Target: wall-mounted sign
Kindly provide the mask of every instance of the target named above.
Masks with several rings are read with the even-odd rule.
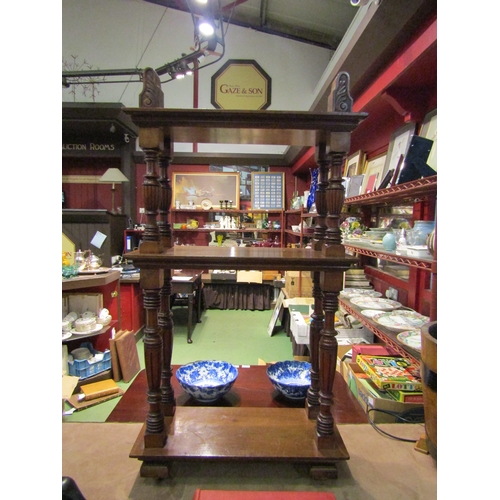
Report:
[[[212,76],[211,85],[211,102],[214,107],[227,110],[254,110],[267,109],[271,103],[271,79],[258,63],[253,60],[240,60],[230,59]]]
[[[117,157],[121,156],[123,149],[122,143],[96,139],[98,140],[67,137],[63,136],[62,147],[62,156],[112,156]]]

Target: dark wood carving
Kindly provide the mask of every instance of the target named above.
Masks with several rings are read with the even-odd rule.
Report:
[[[160,78],[158,76],[156,72],[153,68],[146,68],[143,72],[143,89],[139,97],[139,107],[144,108],[164,108],[164,95],[161,86]]]
[[[349,91],[350,83],[350,75],[346,72],[340,72],[335,79],[333,95],[333,107],[332,111],[337,112],[351,112],[352,110],[353,100],[350,95]]]

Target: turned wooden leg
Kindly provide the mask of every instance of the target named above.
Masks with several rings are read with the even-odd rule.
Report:
[[[322,302],[322,293],[319,282],[320,276],[320,272],[313,272],[313,286],[314,310],[311,317],[309,341],[311,368],[311,385],[308,390],[306,404],[308,419],[316,419],[319,412],[319,397],[320,387],[319,364],[319,343],[321,335],[321,331],[324,325],[324,318]]]
[[[146,312],[146,320],[144,344],[145,364],[148,386],[147,400],[149,405],[148,415],[146,420],[145,447],[150,448],[163,447],[166,441],[163,414],[161,408],[161,393],[160,386],[161,382],[162,348],[163,343],[157,319],[160,306],[160,288],[143,288],[144,296],[144,305]],[[147,270],[141,269],[141,280],[143,280],[143,273],[148,274]],[[155,271],[149,270],[151,273]]]
[[[318,448],[328,448],[332,446],[334,433],[334,422],[331,407],[333,403],[333,384],[335,375],[338,346],[336,337],[337,333],[334,327],[335,323],[335,313],[338,307],[338,293],[342,286],[343,278],[343,274],[341,270],[332,272],[322,272],[323,305],[325,316],[324,325],[319,343],[320,387],[320,395],[319,400],[320,406],[317,423]]]
[[[160,311],[158,317],[158,322],[160,327],[163,344],[163,357],[161,377],[161,407],[164,416],[173,416],[175,412],[175,395],[171,384],[171,380],[173,373],[171,363],[173,348],[173,315],[170,307],[172,287],[171,282],[171,270],[167,268],[164,272],[164,284],[160,292]]]

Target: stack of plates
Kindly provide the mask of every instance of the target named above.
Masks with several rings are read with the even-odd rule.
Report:
[[[425,323],[429,322],[430,318],[422,315],[414,311],[402,310],[395,310],[388,312],[383,312],[377,315],[373,316],[373,320],[379,324],[391,330],[398,331],[419,330]]]
[[[351,303],[363,309],[367,309],[378,310],[378,312],[385,311],[391,311],[400,308],[402,304],[394,300],[377,297],[363,296],[357,296],[350,299]]]
[[[421,351],[421,330],[411,330],[409,331],[405,331],[397,334],[397,338],[401,343],[418,351]]]
[[[354,288],[346,288],[340,291],[340,295],[345,298],[349,299],[353,297],[359,296],[374,297],[381,297],[382,295],[381,293],[376,291],[372,289]]]
[[[389,230],[390,229],[382,228],[371,228],[366,231],[365,230],[364,236],[369,239],[372,240],[377,241],[381,241],[385,235]]]

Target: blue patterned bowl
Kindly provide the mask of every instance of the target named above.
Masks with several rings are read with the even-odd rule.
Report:
[[[238,375],[238,371],[236,367],[229,362],[221,361],[207,360],[205,361],[197,361],[186,364],[178,368],[176,372],[176,377],[184,391],[198,401],[206,403],[214,402],[225,395],[230,390]]]
[[[287,398],[297,400],[305,398],[311,382],[310,373],[311,363],[303,361],[281,361],[270,365],[267,369],[267,374],[271,382],[276,389]]]

